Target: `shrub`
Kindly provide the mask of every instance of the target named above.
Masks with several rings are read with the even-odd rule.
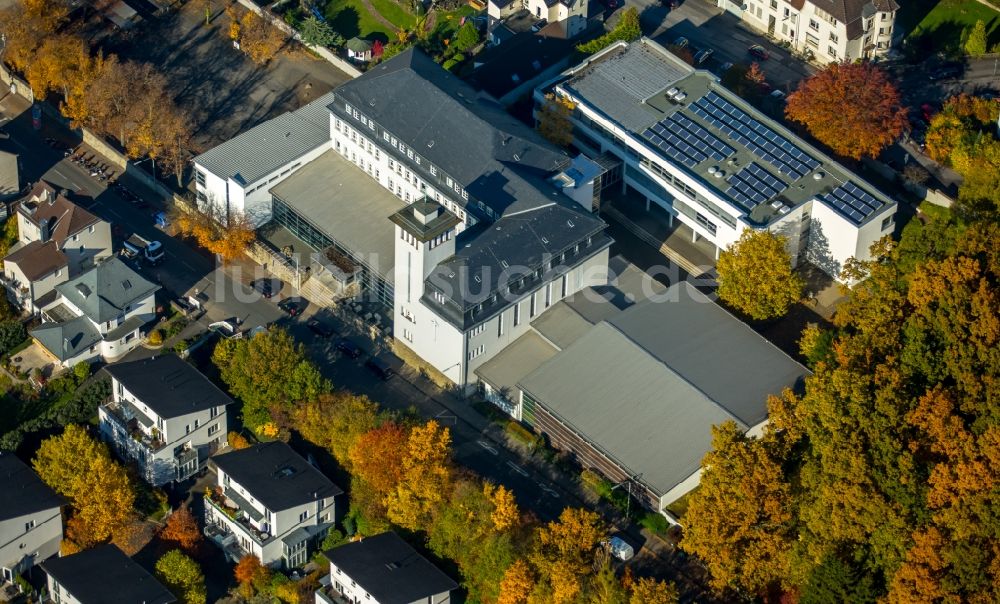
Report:
[[[181,340],[175,344],[173,348],[175,352],[179,355],[183,354],[185,352],[189,349],[189,343],[185,340]]]
[[[515,440],[524,444],[533,450],[544,444],[541,437],[535,434],[525,427],[516,421],[510,420],[505,427],[505,431],[507,435]]]
[[[458,65],[458,61],[454,59],[449,59],[443,63],[442,67],[446,70],[451,71]]]
[[[85,361],[81,361],[74,366],[73,370],[73,374],[79,384],[85,381],[91,375],[91,365]]]
[[[164,332],[160,329],[155,329],[149,334],[147,339],[149,344],[153,346],[161,346],[164,341]]]
[[[19,345],[28,337],[24,326],[20,321],[14,320],[0,321],[0,354],[5,354]]]
[[[651,532],[662,536],[666,536],[670,528],[670,524],[664,516],[657,512],[648,512],[639,519],[639,524]]]

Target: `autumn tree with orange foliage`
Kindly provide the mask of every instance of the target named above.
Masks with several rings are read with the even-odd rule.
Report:
[[[245,449],[251,446],[250,442],[246,437],[239,433],[231,430],[227,435],[227,444],[235,450]]]
[[[536,584],[536,577],[530,565],[523,559],[518,559],[505,571],[500,586],[500,590],[497,604],[527,604]]]
[[[907,113],[901,102],[899,92],[883,70],[871,63],[832,63],[800,84],[799,88],[788,96],[785,112],[786,117],[805,126],[813,136],[837,154],[855,159],[877,156],[882,150],[899,138],[907,124]]]
[[[160,540],[169,548],[178,548],[188,555],[197,557],[200,552],[203,540],[201,532],[194,517],[186,504],[182,504],[178,509],[171,514],[159,535]]]
[[[383,499],[396,489],[403,477],[403,461],[409,437],[408,429],[395,422],[387,421],[380,426],[360,435],[350,447],[348,455],[353,475],[369,484]]]
[[[258,557],[252,554],[249,554],[240,559],[234,568],[234,576],[238,583],[240,593],[243,597],[248,599],[254,595],[255,591],[268,581],[271,571],[263,565]]]
[[[225,11],[230,20],[228,31],[228,36],[239,44],[241,50],[255,63],[259,65],[265,64],[275,57],[287,41],[285,33],[255,12],[248,10],[242,12],[231,4]]]
[[[733,434],[706,458],[701,487],[691,498],[683,546],[700,552],[720,583],[759,593],[761,584],[779,584],[793,591],[799,602],[1000,602],[1000,519],[996,514],[1000,489],[1000,418],[995,411],[1000,389],[1000,226],[992,220],[954,221],[945,215],[908,225],[899,243],[884,240],[873,246],[871,260],[847,262],[843,276],[856,283],[834,317],[831,338],[811,336],[803,341],[804,348],[825,347],[825,353],[803,350],[815,365],[802,394],[787,393],[770,401],[770,428],[761,441]],[[697,547],[698,543],[716,542],[717,554]],[[726,513],[710,513],[712,503],[726,508]]]
[[[453,477],[450,430],[431,419],[426,424],[412,428],[409,435],[402,466],[402,479],[388,498],[388,519],[400,526],[414,531],[428,526],[435,511],[442,503],[450,490]]]
[[[2,57],[4,62],[22,72],[27,72],[31,66],[39,57],[39,49],[59,28],[66,21],[71,9],[71,4],[66,0],[17,0],[0,12],[0,32],[4,38]]]
[[[174,222],[181,233],[195,239],[200,246],[219,256],[227,263],[236,260],[244,254],[256,237],[255,227],[251,218],[246,214],[239,212],[231,212],[227,215],[222,211],[221,206],[210,200],[200,208],[189,210],[177,210],[174,214]]]

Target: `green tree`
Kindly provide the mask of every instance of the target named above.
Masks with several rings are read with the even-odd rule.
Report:
[[[717,264],[718,280],[718,295],[724,303],[755,320],[766,320],[784,316],[795,302],[801,297],[804,283],[800,276],[793,271],[785,237],[765,231],[755,231],[748,229],[743,232],[739,240],[720,253]]]
[[[73,366],[73,373],[78,383],[81,383],[89,377],[91,373],[91,367],[89,362],[85,361],[81,361]]]
[[[315,399],[321,394],[329,391],[331,386],[305,354],[303,346],[295,342],[284,329],[272,328],[253,337],[221,341],[213,353],[213,360],[231,393],[242,401],[244,423],[255,430],[272,420],[270,406],[289,409],[293,403]]]
[[[310,14],[307,18],[302,21],[299,30],[303,41],[307,44],[326,47],[333,46],[338,36],[329,24],[321,20],[314,15]]]
[[[986,29],[986,23],[982,20],[977,20],[975,24],[971,30],[965,43],[965,50],[967,54],[973,57],[979,57],[987,53],[988,41],[988,33]]]
[[[573,129],[571,117],[576,105],[567,98],[549,92],[538,110],[537,119],[537,129],[542,136],[557,146],[566,147],[573,143]]]
[[[458,52],[465,52],[472,48],[479,43],[480,38],[478,28],[472,20],[468,20],[457,32],[449,48],[453,48]]]
[[[638,12],[636,8],[630,6],[622,12],[614,29],[600,37],[577,46],[577,50],[586,54],[593,54],[619,41],[630,42],[639,38],[642,34]]]
[[[3,227],[2,234],[0,234],[0,258],[6,257],[9,254],[10,248],[19,238],[19,234],[18,221],[15,214],[5,220]]]
[[[15,319],[12,319],[0,322],[0,354],[8,352],[26,339],[27,333],[22,323]]]
[[[163,555],[155,564],[155,570],[157,577],[170,591],[179,596],[183,604],[205,604],[207,598],[204,575],[198,563],[178,549],[174,549]]]

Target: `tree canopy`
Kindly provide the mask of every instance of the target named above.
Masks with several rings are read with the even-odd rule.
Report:
[[[570,118],[575,107],[574,103],[566,98],[550,93],[545,96],[545,102],[539,107],[537,118],[538,123],[537,127],[540,134],[552,143],[562,147],[569,146],[573,141],[573,128]]]
[[[718,281],[718,295],[724,303],[755,320],[766,320],[784,316],[795,302],[801,297],[804,284],[802,279],[794,272],[784,237],[767,231],[757,231],[746,229],[739,240],[720,253],[717,263]]]
[[[173,593],[178,596],[183,604],[205,604],[207,600],[204,575],[197,562],[179,550],[175,549],[164,554],[155,564],[155,571],[158,579]]]
[[[199,553],[202,542],[202,535],[197,522],[186,504],[181,506],[171,514],[159,535],[161,542],[171,547],[180,549],[186,554],[195,556]]]
[[[801,395],[787,393],[770,401],[770,423],[762,440],[748,439],[735,433],[719,440],[703,464],[702,487],[692,496],[687,519],[689,535],[681,544],[703,556],[717,581],[755,594],[780,586],[796,591],[801,602],[851,601],[926,602],[996,602],[1000,595],[1000,519],[998,515],[1000,428],[995,402],[1000,399],[1000,301],[1000,227],[992,220],[964,223],[942,216],[906,229],[898,245],[884,241],[873,246],[871,261],[850,261],[844,274],[857,283],[834,317],[832,341],[810,336],[803,347],[825,345],[830,352],[814,356],[814,372]],[[727,513],[713,513],[711,506],[727,506]]]
[[[907,123],[906,109],[902,106],[899,92],[883,71],[871,63],[832,63],[800,84],[799,88],[788,96],[785,111],[786,117],[805,126],[811,134],[837,154],[855,159],[877,156],[882,149],[891,144],[901,135]]]
[[[631,42],[639,38],[642,34],[638,10],[633,6],[628,6],[619,16],[619,20],[611,31],[595,39],[577,46],[577,50],[586,54],[593,54],[619,41]]]

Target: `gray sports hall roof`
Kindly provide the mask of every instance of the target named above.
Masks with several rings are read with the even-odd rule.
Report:
[[[194,158],[192,162],[223,179],[233,178],[245,185],[251,184],[319,147],[330,142],[329,111],[325,108],[334,98],[332,91],[294,111],[285,113],[252,128]]]
[[[642,481],[662,495],[696,471],[704,454],[710,447],[712,425],[731,420],[742,423],[609,324],[601,323],[522,380],[519,385],[526,394],[629,472],[642,474]]]

